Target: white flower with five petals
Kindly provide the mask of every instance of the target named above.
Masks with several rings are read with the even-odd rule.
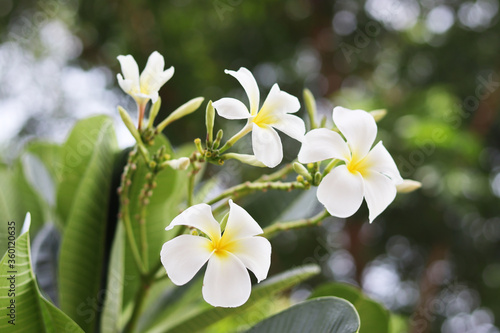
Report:
[[[380,141],[370,150],[374,142],[377,132],[377,127],[373,116],[362,110],[351,110],[341,107],[336,107],[333,111],[333,119],[337,127],[346,139],[345,142],[338,133],[328,129],[314,129],[306,134],[297,160],[302,163],[311,163],[333,158],[341,160],[346,163],[336,167],[322,179],[317,192],[317,198],[326,208],[331,215],[339,217],[349,217],[357,211],[365,197],[369,211],[369,219],[371,223],[396,197],[396,185],[403,181],[392,157]]]
[[[252,131],[252,145],[254,154],[256,158],[268,167],[275,167],[280,163],[283,157],[282,143],[278,134],[274,129],[277,129],[289,136],[301,142],[305,132],[305,126],[302,119],[289,113],[296,113],[300,108],[300,104],[298,98],[280,90],[278,84],[273,85],[268,95],[261,108],[259,110],[260,94],[256,81],[252,74],[248,69],[242,67],[237,71],[225,70],[225,73],[230,74],[238,80],[244,89],[248,97],[250,105],[250,110],[240,101],[233,98],[223,98],[213,103],[213,105],[219,115],[227,119],[249,119],[243,134]]]
[[[192,279],[204,264],[208,261],[206,272],[204,277],[202,291],[204,299],[213,306],[230,307],[238,307],[247,301],[251,292],[251,282],[247,268],[253,272],[259,282],[267,277],[270,265],[271,247],[270,243],[265,237],[255,236],[264,232],[252,217],[241,207],[229,200],[230,209],[226,227],[222,235],[219,223],[213,217],[210,206],[206,204],[198,204],[190,207],[175,218],[165,230],[169,230],[178,225],[194,227],[209,237],[189,235],[181,235],[165,243],[161,251],[161,261],[166,270],[169,277],[174,284],[183,285]]]
[[[174,75],[174,68],[171,67],[164,71],[164,59],[162,55],[155,50],[149,57],[145,68],[139,76],[139,69],[137,64],[132,55],[121,55],[117,57],[120,63],[123,75],[121,74],[117,74],[117,79],[119,84],[123,91],[133,97],[139,106],[143,106],[151,99],[154,104],[159,97],[158,90]]]

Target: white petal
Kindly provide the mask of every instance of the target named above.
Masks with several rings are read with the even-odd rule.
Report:
[[[249,118],[250,114],[246,106],[240,101],[236,99],[232,98],[223,98],[216,101],[212,104],[215,109],[220,116],[227,119],[244,119]]]
[[[370,170],[379,172],[386,175],[392,179],[395,184],[400,184],[403,180],[392,157],[382,143],[381,140],[368,154],[365,158],[365,164]]]
[[[225,69],[225,73],[231,75],[237,79],[244,89],[248,97],[250,105],[250,110],[252,115],[256,114],[258,110],[260,98],[260,94],[258,86],[256,81],[254,77],[251,72],[247,68],[241,67],[238,71],[226,70]]]
[[[393,181],[384,175],[377,172],[368,172],[363,175],[364,185],[364,194],[369,210],[369,217],[370,223],[381,213],[385,210],[390,203],[394,200],[397,190]]]
[[[305,132],[305,125],[303,120],[297,116],[288,114],[284,114],[279,117],[276,120],[272,125],[272,126],[281,131],[287,135],[301,142],[302,142]]]
[[[293,113],[297,112],[300,108],[300,103],[298,98],[285,92],[280,90],[278,84],[274,84],[271,89],[259,113],[270,113],[274,114]]]
[[[210,206],[206,204],[202,203],[190,207],[174,218],[168,227],[165,228],[165,230],[169,230],[178,225],[184,225],[196,228],[200,230],[209,236],[212,241],[219,241],[221,232],[219,223],[215,220],[212,214]]]
[[[206,238],[198,236],[188,235],[181,235],[163,244],[161,252],[161,261],[166,270],[167,273],[172,282],[177,285],[182,285],[190,281],[193,277],[207,261],[210,257],[212,253],[210,249],[211,242]]]
[[[283,157],[282,144],[280,138],[278,134],[272,127],[268,126],[261,127],[253,123],[252,136],[252,145],[255,157],[260,161],[270,168],[277,166],[281,161]]]
[[[304,163],[311,163],[333,158],[341,159],[345,161],[349,160],[350,156],[350,152],[346,143],[339,134],[328,129],[321,128],[312,130],[306,134],[302,142],[302,146],[299,152],[298,157],[299,162]]]
[[[222,237],[225,241],[234,241],[241,238],[245,238],[257,235],[263,233],[262,229],[259,225],[250,215],[247,211],[240,206],[236,204],[231,200],[229,200],[229,207],[230,205],[229,215],[227,223],[226,228]]]
[[[172,67],[163,72],[164,64],[164,59],[162,55],[155,50],[149,57],[145,68],[140,76],[140,82],[141,92],[149,95],[155,93],[173,76],[174,72],[174,68]]]
[[[245,303],[249,298],[251,291],[251,283],[249,274],[243,263],[235,256],[227,251],[220,254],[214,253],[210,259],[208,264],[203,283],[202,293],[205,301],[213,306],[230,307],[238,307]]]
[[[318,187],[317,196],[318,200],[323,204],[331,215],[339,217],[348,217],[354,214],[359,208],[362,202],[364,190],[363,189],[363,179],[359,173],[350,173],[345,165],[340,165],[332,170],[327,176],[325,176]]]
[[[139,69],[137,64],[133,57],[134,56],[128,55],[125,56],[121,55],[117,57],[117,58],[120,63],[124,79],[132,81],[132,86],[134,86],[138,87],[139,85]]]
[[[133,81],[131,80],[124,79],[121,74],[117,74],[117,80],[121,88],[125,93],[130,94],[132,93],[133,85]]]
[[[254,273],[258,281],[259,282],[267,277],[271,261],[271,244],[266,238],[257,236],[255,237],[251,237],[238,240],[230,251],[242,261],[244,265]]]
[[[361,159],[368,153],[375,139],[377,132],[377,128],[375,120],[368,112],[361,110],[351,110],[341,107],[335,107],[333,111],[333,119],[336,125],[345,137],[349,146],[354,159]]]

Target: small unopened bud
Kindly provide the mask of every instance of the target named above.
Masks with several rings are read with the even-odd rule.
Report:
[[[157,127],[158,132],[161,132],[166,126],[175,121],[197,110],[205,98],[201,97],[198,97],[193,99],[182,105],[174,111],[164,120],[160,123]]]
[[[186,157],[180,157],[182,158],[167,161],[162,164],[163,165],[167,165],[176,170],[185,170],[189,167],[190,161],[190,159]]]
[[[161,104],[161,99],[162,98],[158,97],[157,101],[153,104],[150,110],[149,119],[148,123],[147,128],[150,129],[153,127],[154,121],[156,117],[158,114]]]
[[[376,122],[380,121],[380,120],[386,116],[387,112],[387,110],[385,109],[377,109],[379,110],[375,110],[368,112],[372,115]]]
[[[194,143],[199,153],[202,154],[204,153],[203,149],[201,145],[201,140],[200,138],[196,138],[194,141]]]
[[[220,145],[223,135],[223,131],[221,128],[217,133],[216,138],[213,144],[213,149],[217,149]]]
[[[320,172],[316,172],[316,174],[314,176],[314,184],[317,185],[321,182],[322,176]]]
[[[301,182],[300,183],[304,182],[304,177],[302,175],[298,175],[296,178],[297,182]]]
[[[309,172],[303,164],[296,162],[294,163],[293,164],[293,168],[296,173],[302,176],[306,179],[311,180],[312,178]]]
[[[149,165],[150,167],[150,168],[154,169],[157,165],[158,164],[154,161],[150,161]]]
[[[119,106],[118,105],[118,110],[122,120],[131,134],[138,143],[142,142],[140,135],[138,131],[135,127],[132,120],[125,109],[123,107]]]
[[[213,141],[213,132],[215,117],[215,110],[212,104],[212,101],[209,101],[207,105],[206,112],[206,119],[207,139],[207,146],[211,146]]]
[[[306,108],[309,118],[311,126],[311,129],[317,128],[316,120],[316,116],[317,112],[316,103],[313,95],[309,89],[304,89],[303,94],[305,104]]]
[[[227,153],[222,156],[227,159],[235,159],[243,163],[254,166],[261,167],[266,167],[266,165],[260,161],[257,160],[254,155],[245,154],[231,153]]]
[[[396,186],[397,192],[400,193],[409,193],[414,191],[420,188],[423,185],[419,182],[414,180],[408,179],[404,179],[402,183],[397,185]]]

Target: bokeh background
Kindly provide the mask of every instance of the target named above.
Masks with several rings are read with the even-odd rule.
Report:
[[[0,0],[0,149],[1,171],[19,167],[27,160],[19,153],[34,140],[62,142],[77,119],[100,113],[113,116],[122,149],[133,142],[118,119],[117,104],[134,111],[133,101],[118,88],[115,76],[120,70],[116,55],[133,54],[142,69],[150,53],[156,49],[165,56],[167,66],[174,65],[176,73],[160,92],[163,102],[159,120],[187,100],[199,96],[214,100],[229,95],[246,100],[242,88],[223,70],[245,66],[254,73],[264,96],[276,81],[286,91],[300,97],[306,87],[316,96],[320,114],[331,124],[331,109],[337,105],[368,110],[386,108],[389,114],[379,124],[379,137],[392,153],[403,177],[422,181],[422,190],[400,196],[373,224],[368,224],[366,206],[348,220],[331,218],[318,228],[284,233],[274,240],[273,271],[308,262],[317,262],[323,267],[323,276],[292,291],[292,298],[303,299],[314,285],[327,280],[345,281],[361,286],[367,294],[408,319],[410,332],[480,333],[500,332],[500,89],[500,30],[497,0],[350,0],[332,1],[310,0],[212,0],[208,1],[98,0]],[[277,218],[292,218],[319,209],[313,195],[266,193],[248,197],[244,202],[256,219],[265,225]],[[204,111],[198,111],[167,130],[174,146],[204,135]],[[27,184],[13,183],[0,176],[3,198],[15,194],[29,202]],[[233,173],[227,184],[253,178],[257,171],[246,167]],[[292,140],[286,140],[285,160],[292,160],[300,147]],[[229,133],[236,131],[241,124],[217,119],[216,125]],[[25,171],[27,177],[39,177],[35,170]],[[209,169],[208,177],[214,176],[217,169]]]

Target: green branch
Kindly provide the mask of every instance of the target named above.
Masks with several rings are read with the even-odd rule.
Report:
[[[129,192],[132,181],[131,180],[132,175],[136,168],[137,154],[137,149],[134,149],[130,154],[122,175],[122,179],[121,184],[119,189],[120,203],[120,217],[124,224],[126,233],[132,252],[136,265],[141,274],[145,273],[144,263],[141,258],[137,244],[134,237],[132,226],[130,219],[129,204]]]
[[[306,187],[303,183],[297,182],[282,182],[279,181],[275,182],[260,182],[254,183],[250,182],[246,182],[230,188],[226,190],[220,194],[215,198],[206,203],[210,205],[216,203],[224,198],[233,197],[234,199],[238,197],[255,191],[278,190],[283,190],[290,191],[294,189],[306,189]]]
[[[269,239],[273,237],[281,231],[296,229],[317,225],[321,223],[325,219],[331,215],[325,210],[320,213],[310,218],[293,221],[285,222],[278,222],[271,225],[265,228],[264,227],[264,232],[262,236]]]

